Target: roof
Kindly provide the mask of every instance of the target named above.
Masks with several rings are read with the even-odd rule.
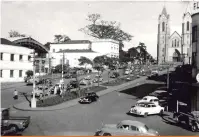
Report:
[[[88,40],[72,40],[64,42],[60,43],[55,42],[57,43],[49,43],[52,44],[87,44],[85,43],[89,44],[93,43],[92,42]]]
[[[7,45],[20,46],[20,45],[14,43],[7,39],[3,38],[1,38],[1,44]]]
[[[174,31],[170,37],[172,37],[176,32],[177,36],[178,34],[181,39],[181,35],[176,31]]]
[[[137,121],[128,120],[124,120],[119,123],[123,124],[132,125],[142,126],[146,125],[144,123]]]
[[[67,50],[63,50],[56,52],[59,53],[96,53],[96,52],[89,49],[65,49]]]

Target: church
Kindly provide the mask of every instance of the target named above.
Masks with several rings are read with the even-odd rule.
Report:
[[[157,58],[158,64],[167,63],[183,62],[185,64],[191,64],[192,48],[191,35],[192,37],[191,30],[192,26],[191,24],[192,22],[191,13],[187,11],[183,14],[182,19],[182,32],[181,36],[178,32],[175,31],[171,33],[170,30],[171,26],[170,25],[170,15],[167,13],[166,8],[164,5],[162,12],[159,16],[158,21],[158,27],[157,46]]]

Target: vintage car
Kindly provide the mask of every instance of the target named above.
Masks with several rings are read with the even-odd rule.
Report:
[[[113,72],[111,76],[109,77],[112,78],[116,78],[120,76],[121,75],[117,72]]]
[[[159,104],[159,99],[157,97],[153,96],[146,96],[144,97],[140,100],[136,101],[138,102],[136,103],[147,102],[153,103],[157,105]]]
[[[67,85],[68,90],[69,89],[78,88],[78,81],[74,80],[71,80]]]
[[[141,102],[143,103],[138,103],[134,106],[132,106],[129,112],[129,114],[133,114],[142,116],[147,117],[149,115],[159,114],[162,115],[164,111],[164,107],[162,107],[159,105],[153,104],[155,103],[145,102]]]
[[[89,80],[83,79],[82,79],[79,84],[82,85],[91,85],[91,82]]]
[[[101,78],[95,78],[93,79],[93,83],[97,83],[98,81],[101,82],[103,81],[103,78],[99,77]]]
[[[8,108],[1,108],[1,135],[14,135],[19,132],[25,130],[29,125],[30,121],[30,117],[22,117],[10,116],[10,109]]]
[[[151,72],[151,76],[158,76],[159,74],[159,70],[157,69],[153,69]]]
[[[33,78],[29,78],[26,83],[26,85],[33,85]],[[37,77],[35,79],[35,84],[37,85],[41,83],[41,79]]]
[[[194,132],[195,132],[199,131],[199,111],[194,111],[190,112],[186,112],[188,113],[180,112],[174,114],[174,118],[179,125],[186,124],[189,128],[190,126],[190,129]]]
[[[95,92],[88,92],[85,97],[80,98],[79,103],[83,104],[84,103],[91,103],[97,101],[99,97]]]
[[[91,80],[91,79],[90,75],[87,76],[83,79],[87,80]]]
[[[126,120],[124,120],[122,121],[117,124],[106,124],[102,126],[101,130],[97,131],[95,134],[95,136],[158,136],[159,134],[158,132],[152,129],[149,129],[145,124],[138,121]]]

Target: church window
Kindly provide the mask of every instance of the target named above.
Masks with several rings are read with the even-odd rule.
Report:
[[[162,31],[165,31],[165,22],[162,22]]]
[[[179,41],[177,41],[177,47],[179,47]]]
[[[187,21],[187,31],[189,31],[189,21]]]
[[[176,46],[176,38],[175,40],[175,48]]]

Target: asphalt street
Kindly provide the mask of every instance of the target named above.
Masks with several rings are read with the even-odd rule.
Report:
[[[33,88],[31,85],[27,86],[25,82],[23,84],[23,82],[21,83],[13,83],[13,85],[8,84],[10,85],[7,87],[5,87],[7,86],[2,84],[1,95],[1,107],[5,108],[10,107],[14,104],[22,102],[25,100],[25,97],[22,95],[21,94],[18,100],[14,100],[13,97],[13,93],[15,89],[20,92],[27,93],[31,93]],[[108,72],[106,71],[105,70],[102,74],[102,76],[105,82],[106,81],[108,80]],[[64,79],[64,83],[67,84],[72,79]],[[93,79],[97,73],[93,74],[91,74],[91,79]],[[81,79],[85,77],[85,75],[81,76],[79,76],[78,79]],[[55,83],[59,81],[59,80],[55,79],[57,80],[52,81]],[[120,73],[122,73],[122,70],[120,70]],[[81,86],[84,87],[86,86]],[[73,79],[75,79],[74,77]]]
[[[28,111],[28,112],[13,110],[13,115],[17,114],[21,116],[31,116],[31,123],[27,129],[23,133],[23,135],[58,135],[56,134],[66,135],[72,132],[76,132],[87,133],[90,135],[94,135],[94,132],[102,126],[102,124],[116,124],[122,120],[136,120],[140,121],[144,123],[149,127],[158,131],[162,135],[177,135],[181,136],[190,135],[194,135],[196,134],[181,127],[176,126],[173,122],[169,117],[165,116],[163,118],[159,116],[148,116],[147,118],[131,116],[126,114],[129,110],[131,106],[135,104],[137,100],[137,97],[128,94],[117,92],[112,92],[104,96],[101,96],[98,102],[91,104],[79,104],[73,107],[62,109],[64,110],[52,111]],[[133,89],[128,89],[131,90]]]

